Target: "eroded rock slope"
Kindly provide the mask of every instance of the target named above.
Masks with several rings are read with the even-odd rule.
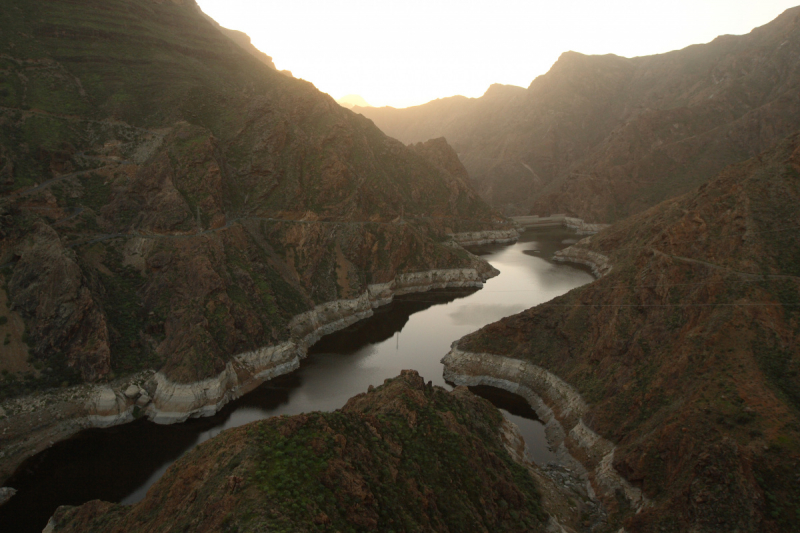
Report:
[[[405,148],[307,83],[284,76],[252,58],[209,23],[192,2],[43,2],[9,3],[3,21],[4,34],[14,37],[2,44],[0,164],[2,175],[0,264],[8,296],[8,312],[23,319],[33,378],[57,385],[63,381],[92,380],[145,367],[160,367],[176,381],[194,381],[220,372],[232,354],[287,339],[289,319],[324,302],[361,296],[368,284],[391,281],[396,273],[476,266],[464,251],[438,243],[461,227],[490,229],[495,216],[468,186],[463,167],[449,159],[445,142],[422,151]]]

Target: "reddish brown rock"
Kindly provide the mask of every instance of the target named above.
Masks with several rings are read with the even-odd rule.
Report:
[[[15,248],[16,268],[8,283],[11,305],[26,321],[28,337],[33,341],[31,352],[38,368],[63,364],[77,372],[85,380],[94,381],[110,372],[110,353],[107,327],[102,308],[97,304],[72,251],[64,248],[56,231],[42,221],[36,221],[23,242]]]

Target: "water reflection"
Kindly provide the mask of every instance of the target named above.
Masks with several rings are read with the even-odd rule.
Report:
[[[491,304],[485,305],[475,305],[467,307],[462,307],[451,313],[449,315],[455,324],[469,326],[481,327],[491,322],[493,317],[501,316],[504,317],[516,314],[526,309],[523,304],[513,305]]]
[[[354,324],[343,330],[324,337],[309,349],[309,354],[332,353],[348,354],[356,352],[366,345],[377,344],[393,337],[404,328],[412,314],[425,310],[437,304],[443,304],[474,294],[479,289],[450,289],[430,291],[426,293],[405,295],[396,299],[389,305],[377,308],[372,317]]]
[[[377,309],[373,317],[319,340],[297,372],[271,380],[243,397],[231,403],[214,416],[171,426],[159,426],[144,420],[115,428],[85,431],[28,460],[5,484],[20,490],[0,511],[0,524],[3,531],[41,531],[57,505],[77,505],[92,499],[133,503],[143,498],[147,490],[181,454],[224,430],[267,417],[339,408],[351,397],[398,374],[402,369],[415,368],[426,379],[445,387],[440,361],[453,341],[486,324],[548,300],[592,280],[591,275],[580,269],[547,261],[555,251],[564,247],[561,241],[573,235],[560,229],[546,232],[526,232],[517,244],[481,247],[478,251],[502,273],[478,291],[450,289],[400,297],[388,306]],[[533,418],[518,414],[503,404],[504,414],[519,425],[536,461],[549,462],[542,425]],[[541,254],[528,254],[537,249]]]
[[[523,397],[498,388],[487,386],[468,387],[473,393],[486,399],[501,410],[505,417],[517,425],[527,445],[528,458],[538,464],[545,464],[558,461],[557,456],[548,446],[543,423],[530,423],[540,421],[534,411]]]

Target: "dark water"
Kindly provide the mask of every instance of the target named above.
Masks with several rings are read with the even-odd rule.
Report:
[[[132,504],[142,499],[151,485],[160,478],[170,464],[188,450],[224,430],[271,416],[340,408],[350,397],[399,374],[400,370],[412,368],[434,384],[445,386],[440,359],[449,351],[451,342],[489,323],[551,299],[593,279],[585,270],[548,261],[554,252],[576,241],[573,233],[562,230],[526,232],[517,244],[488,246],[472,251],[479,253],[502,273],[487,282],[482,290],[444,290],[401,297],[388,306],[377,309],[373,317],[320,340],[297,371],[268,382],[229,405],[214,416],[171,426],[159,426],[144,420],[115,428],[86,430],[28,460],[4,485],[16,488],[20,492],[0,509],[0,531],[40,531],[58,505],[77,505],[93,499]],[[556,459],[548,448],[542,425],[523,398],[495,389],[480,386],[475,391],[491,401],[520,427],[534,460],[542,464]]]

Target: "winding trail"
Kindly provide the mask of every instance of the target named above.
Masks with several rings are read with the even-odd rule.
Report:
[[[661,256],[670,258],[674,260],[700,265],[705,267],[730,273],[754,279],[783,279],[796,281],[800,281],[800,277],[796,276],[781,274],[770,274],[747,272],[738,271],[733,269],[712,263],[706,261],[668,254],[655,249],[651,248],[654,253]]]

